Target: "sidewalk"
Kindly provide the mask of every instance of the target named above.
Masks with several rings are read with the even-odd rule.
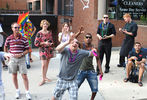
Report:
[[[145,100],[145,97],[147,100],[147,94],[146,96],[147,90],[147,74],[145,74],[143,81],[144,85],[143,87],[139,87],[138,84],[127,82],[129,83],[125,83],[124,84],[123,79],[125,76],[125,69],[123,68],[119,68],[116,66],[118,63],[119,57],[119,53],[118,49],[114,48],[112,49],[112,53],[110,65],[110,73],[106,74],[104,72],[104,75],[102,81],[99,81],[99,92],[96,96],[95,100],[130,100],[143,99]],[[37,49],[34,49],[32,54],[34,62],[32,63],[31,64],[32,67],[28,70],[28,75],[30,87],[30,91],[34,100],[51,100],[52,95],[53,97],[53,92],[56,85],[57,76],[59,71],[59,64],[60,62],[59,57],[53,58],[51,60],[49,65],[49,69],[47,75],[47,76],[53,81],[42,86],[38,86],[38,85],[41,80],[41,63],[39,59],[39,54]],[[15,97],[15,90],[14,86],[12,82],[12,76],[7,72],[9,71],[3,71],[3,81],[4,83],[6,96],[6,100],[15,100],[14,95]],[[87,81],[85,81],[82,85],[79,90],[79,99],[77,100],[90,100],[91,95],[91,91]],[[19,85],[21,92],[21,99],[18,100],[26,100],[25,95],[25,91],[22,79],[18,74]],[[67,91],[63,97],[63,100],[69,100],[69,96]],[[103,72],[104,70],[104,65],[103,67]]]

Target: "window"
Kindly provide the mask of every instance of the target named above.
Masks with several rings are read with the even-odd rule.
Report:
[[[36,1],[36,10],[40,10],[40,1]]]
[[[110,19],[115,19],[117,17],[116,14],[117,0],[107,0],[107,12],[109,16]]]
[[[28,10],[32,10],[32,2],[29,2],[28,5]]]
[[[147,6],[146,7],[147,3],[147,0],[107,0],[107,13],[109,14],[110,18],[115,19],[122,19],[124,14],[127,13],[131,14],[132,18],[133,19],[137,19],[137,20],[141,18],[141,16],[146,16],[147,8],[146,10]]]
[[[58,13],[59,15],[72,16],[74,15],[74,0],[58,0]]]

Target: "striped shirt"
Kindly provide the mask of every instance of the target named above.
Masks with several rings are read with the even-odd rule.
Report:
[[[9,52],[13,54],[17,54],[22,53],[27,49],[29,49],[29,47],[28,40],[24,37],[23,37],[20,35],[19,34],[17,39],[16,39],[13,34],[11,35],[6,39],[5,46],[9,48]]]

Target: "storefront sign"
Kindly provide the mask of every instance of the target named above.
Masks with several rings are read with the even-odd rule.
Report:
[[[133,19],[140,19],[140,16],[143,15],[145,16],[147,13],[147,0],[118,0],[117,10],[118,14],[117,16],[118,18],[122,18],[125,13],[130,13]]]

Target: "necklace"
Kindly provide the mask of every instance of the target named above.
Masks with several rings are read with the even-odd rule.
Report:
[[[70,55],[69,62],[74,62],[77,56],[78,52],[79,51],[76,51],[74,57],[70,49],[69,50]]]
[[[102,23],[102,37],[105,35],[107,35],[108,28],[109,22],[107,22],[104,26],[104,23]]]

